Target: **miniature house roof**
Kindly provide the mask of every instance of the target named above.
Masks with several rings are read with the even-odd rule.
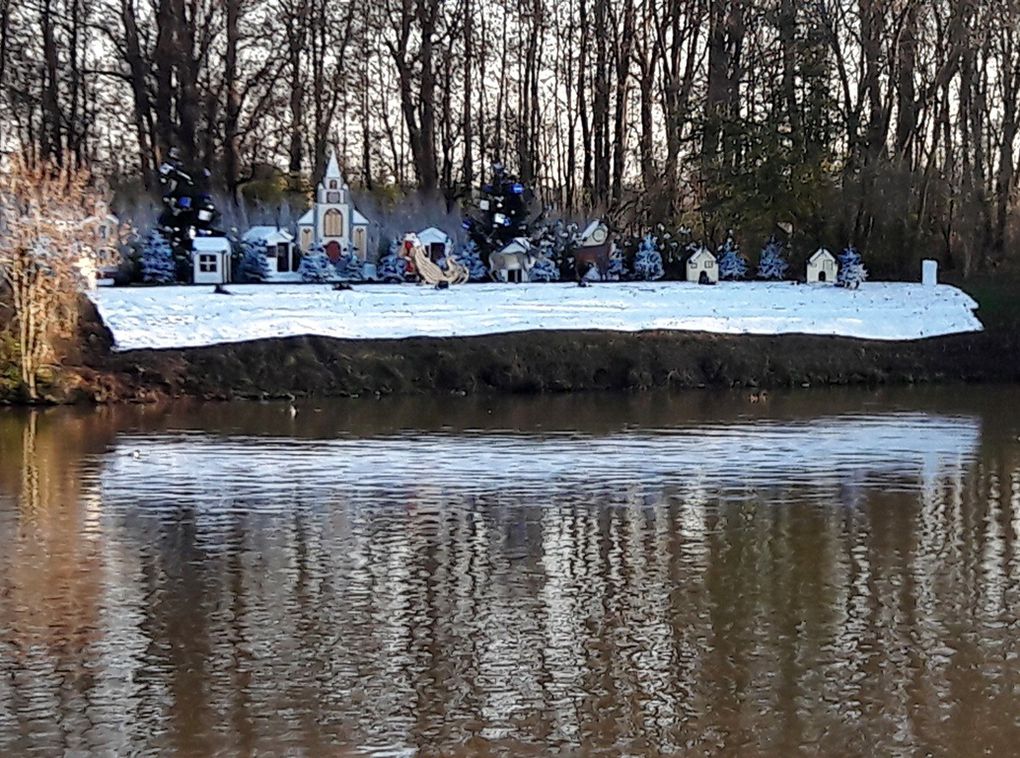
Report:
[[[595,246],[604,244],[608,237],[608,229],[600,219],[596,219],[589,223],[580,236],[581,246]]]
[[[699,263],[706,260],[715,261],[715,256],[704,246],[700,246],[691,256],[689,260],[690,263]]]
[[[251,227],[242,236],[242,240],[246,242],[262,241],[268,244],[277,244],[293,242],[294,238],[287,230],[272,226],[265,225]]]
[[[435,227],[430,227],[417,233],[416,235],[421,243],[426,246],[436,244],[449,245],[452,241],[450,237],[443,231]]]
[[[193,253],[206,253],[229,254],[231,249],[229,241],[223,237],[197,237],[192,242],[192,249]]]
[[[530,243],[526,238],[518,237],[512,240],[503,247],[499,252],[505,254],[530,253],[531,249]]]
[[[809,260],[810,263],[814,264],[819,263],[826,259],[834,261],[837,259],[827,249],[821,248],[813,254]]]

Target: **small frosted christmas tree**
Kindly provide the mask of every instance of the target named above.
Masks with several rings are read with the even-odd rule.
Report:
[[[741,253],[739,247],[730,233],[719,251],[719,258],[718,267],[720,279],[727,281],[743,280],[746,276],[748,269],[747,261]]]
[[[401,247],[401,242],[397,239],[393,239],[390,244],[388,254],[380,259],[377,271],[377,275],[380,280],[386,283],[402,283],[406,281],[407,273],[407,261],[400,255]]]
[[[168,241],[159,230],[153,229],[148,236],[142,250],[140,264],[143,282],[154,284],[171,284],[176,282],[176,264],[172,247]]]
[[[839,269],[837,279],[838,285],[849,289],[858,289],[861,284],[867,280],[869,274],[863,264],[862,259],[856,247],[850,245],[839,255]]]
[[[237,271],[240,282],[253,283],[267,282],[271,274],[267,254],[267,247],[265,241],[260,240],[251,242],[242,242],[242,254]]]
[[[544,255],[540,254],[537,258],[535,263],[528,275],[529,281],[536,282],[550,282],[559,281],[560,277],[559,268],[552,259]]]
[[[352,248],[348,246],[341,254],[336,263],[335,268],[337,276],[341,281],[353,282],[359,282],[364,280],[363,266],[360,259]]]
[[[634,277],[639,280],[650,281],[661,279],[664,275],[663,262],[654,237],[650,234],[645,236],[640,244],[634,260]]]
[[[773,236],[763,249],[761,253],[758,269],[758,278],[765,280],[779,281],[783,280],[789,267],[788,263],[785,258],[783,246]]]
[[[607,271],[607,279],[611,281],[621,281],[625,279],[629,273],[627,267],[625,258],[621,251],[617,251],[610,257],[610,265]]]
[[[468,269],[470,281],[485,281],[489,279],[489,272],[484,263],[482,262],[477,244],[473,240],[469,240],[456,254],[456,260]]]
[[[313,282],[322,283],[332,281],[335,277],[335,270],[321,244],[315,243],[303,257],[297,272],[304,282]]]

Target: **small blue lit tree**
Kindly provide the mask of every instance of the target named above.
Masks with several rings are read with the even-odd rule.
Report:
[[[241,242],[242,253],[237,272],[239,281],[249,283],[260,283],[268,280],[271,272],[267,256],[267,247],[264,240]]]
[[[304,282],[326,283],[335,279],[335,270],[328,257],[321,243],[314,243],[303,257],[297,272]]]
[[[535,262],[528,275],[528,280],[534,282],[550,282],[559,281],[560,277],[560,273],[559,268],[552,258],[540,253]]]
[[[758,268],[758,278],[765,280],[779,281],[783,280],[789,267],[782,244],[772,237],[761,252]]]
[[[661,279],[664,275],[663,262],[654,237],[650,234],[644,237],[636,253],[634,263],[634,277],[639,280],[650,281]]]
[[[743,280],[746,276],[748,271],[747,262],[730,232],[720,250],[718,266],[720,279],[727,281]]]
[[[469,240],[456,254],[456,260],[468,269],[470,281],[486,281],[490,278],[488,270],[481,259],[477,244],[473,240]]]
[[[406,260],[399,254],[401,243],[397,238],[391,241],[388,254],[380,260],[377,271],[377,275],[380,280],[386,283],[402,283],[406,281],[407,273],[407,267]]]
[[[154,284],[171,284],[176,282],[176,264],[172,247],[164,235],[157,229],[153,229],[149,234],[142,249],[140,264],[143,282]]]
[[[342,252],[335,265],[336,274],[341,281],[354,282],[359,282],[364,280],[363,265],[352,246],[347,246]]]
[[[861,284],[867,280],[869,274],[863,264],[860,254],[856,248],[851,245],[842,252],[839,257],[839,269],[837,279],[838,285],[849,289],[858,289]]]

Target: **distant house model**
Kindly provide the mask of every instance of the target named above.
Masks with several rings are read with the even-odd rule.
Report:
[[[317,189],[315,204],[297,221],[299,247],[303,254],[315,244],[321,244],[332,262],[338,261],[342,251],[349,246],[363,263],[367,257],[368,220],[353,207],[349,187],[341,173],[335,152],[331,149],[325,174]]]
[[[500,250],[490,255],[489,265],[492,277],[497,281],[521,283],[530,281],[529,273],[535,262],[530,243],[526,238],[519,237],[510,241]]]
[[[609,230],[606,224],[600,220],[594,220],[580,233],[578,246],[574,253],[574,265],[578,278],[584,277],[593,266],[597,269],[599,279],[606,279],[611,263],[611,255],[614,247],[609,235]]]
[[[716,284],[719,280],[719,273],[716,258],[705,246],[701,246],[688,260],[686,267],[686,281],[702,284]]]
[[[243,242],[263,242],[266,246],[267,259],[269,264],[270,278],[278,278],[282,275],[296,272],[300,263],[300,253],[295,243],[294,237],[289,231],[273,226],[255,226],[246,231],[242,237]]]
[[[837,281],[839,267],[836,259],[827,249],[819,249],[816,253],[812,255],[807,264],[807,283],[833,283]]]
[[[199,237],[193,240],[192,247],[193,280],[195,284],[222,284],[230,281],[231,273],[231,249],[229,241],[223,237]]]
[[[431,260],[436,261],[444,257],[453,251],[454,245],[453,241],[450,236],[441,230],[435,227],[430,227],[417,233],[417,238],[431,258]]]

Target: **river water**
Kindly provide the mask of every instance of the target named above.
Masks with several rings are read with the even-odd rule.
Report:
[[[1020,388],[952,389],[905,391],[805,391],[751,404],[747,396],[702,394],[499,399],[426,399],[287,404],[227,404],[0,412],[0,753],[410,755],[551,754],[940,754],[1013,753],[1020,733]]]

